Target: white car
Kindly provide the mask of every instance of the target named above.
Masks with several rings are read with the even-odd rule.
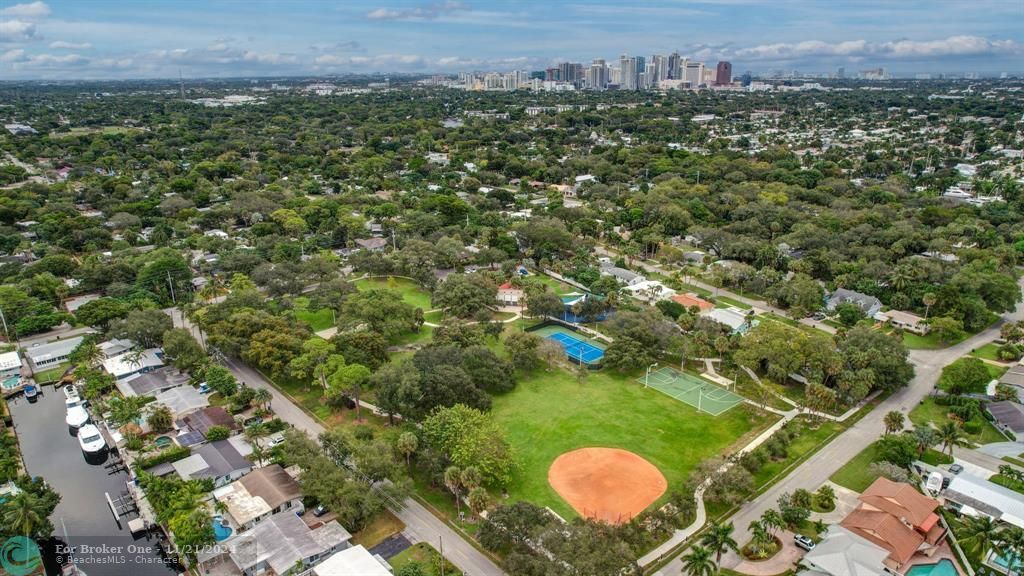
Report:
[[[92,424],[86,424],[79,429],[77,434],[79,442],[83,451],[88,454],[94,454],[102,451],[107,447],[106,443],[97,427]]]
[[[70,427],[79,428],[88,423],[90,416],[83,406],[79,405],[68,407],[66,417],[66,424]]]

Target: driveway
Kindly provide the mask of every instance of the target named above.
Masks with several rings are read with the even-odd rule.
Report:
[[[976,451],[996,458],[1001,458],[1007,456],[1018,458],[1024,451],[1024,444],[1017,442],[1001,442],[982,445],[974,450]]]
[[[776,555],[769,559],[761,561],[748,560],[737,554],[731,552],[722,557],[722,566],[747,575],[756,576],[774,576],[785,572],[802,559],[806,552],[795,546],[792,532],[784,530],[777,534],[782,543],[783,548]]]

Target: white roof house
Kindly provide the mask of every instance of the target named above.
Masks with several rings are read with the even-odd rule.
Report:
[[[659,281],[653,280],[644,280],[629,285],[622,288],[622,290],[629,293],[632,297],[640,300],[652,302],[670,299],[676,292]]]
[[[715,308],[703,314],[703,316],[727,326],[734,332],[743,333],[751,327],[758,324],[758,320],[752,320],[749,315],[735,308]]]
[[[372,555],[361,545],[340,551],[313,568],[313,575],[320,576],[354,575],[363,576],[391,576],[391,571],[376,557]]]
[[[942,495],[950,505],[961,513],[970,516],[988,516],[998,521],[1002,521],[1024,529],[1024,500],[1019,493],[981,478],[974,477],[969,474],[956,475]]]
[[[18,374],[20,373],[21,363],[21,358],[17,351],[13,351],[0,354],[0,377],[7,377]]]
[[[885,573],[884,560],[889,556],[889,551],[850,531],[839,525],[834,525],[829,528],[823,541],[819,543],[802,560],[813,572],[835,576],[877,576]]]
[[[117,379],[120,379],[130,375],[149,371],[164,365],[163,361],[158,353],[162,350],[155,348],[145,349],[138,358],[134,358],[134,354],[123,354],[104,359],[102,363],[105,370]]]
[[[200,409],[209,406],[208,397],[190,386],[178,386],[156,394],[154,404],[160,404],[165,406],[171,410],[171,412],[176,420],[183,416]]]

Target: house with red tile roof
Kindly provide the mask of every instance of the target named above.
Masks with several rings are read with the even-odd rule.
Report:
[[[910,560],[918,554],[930,557],[945,539],[947,531],[936,511],[940,505],[939,501],[921,494],[911,484],[894,482],[881,477],[859,496],[860,505],[840,522],[840,526],[890,552],[883,563],[895,573],[903,573]]]

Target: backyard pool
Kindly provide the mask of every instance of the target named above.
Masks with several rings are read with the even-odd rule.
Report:
[[[232,529],[223,518],[224,517],[218,515],[213,517],[213,526],[216,542],[224,541],[232,535],[233,531]]]
[[[948,559],[941,559],[938,563],[932,564],[924,564],[913,566],[906,574],[906,576],[958,576],[958,572],[953,562]]]
[[[10,377],[3,380],[1,385],[4,390],[11,390],[18,387],[20,384],[20,377],[16,375]]]
[[[1010,560],[1000,554],[992,553],[990,557],[990,562],[1000,568],[1004,571],[1008,571]],[[1022,564],[1021,560],[1017,559],[1013,564],[1013,572],[1019,572]]]

